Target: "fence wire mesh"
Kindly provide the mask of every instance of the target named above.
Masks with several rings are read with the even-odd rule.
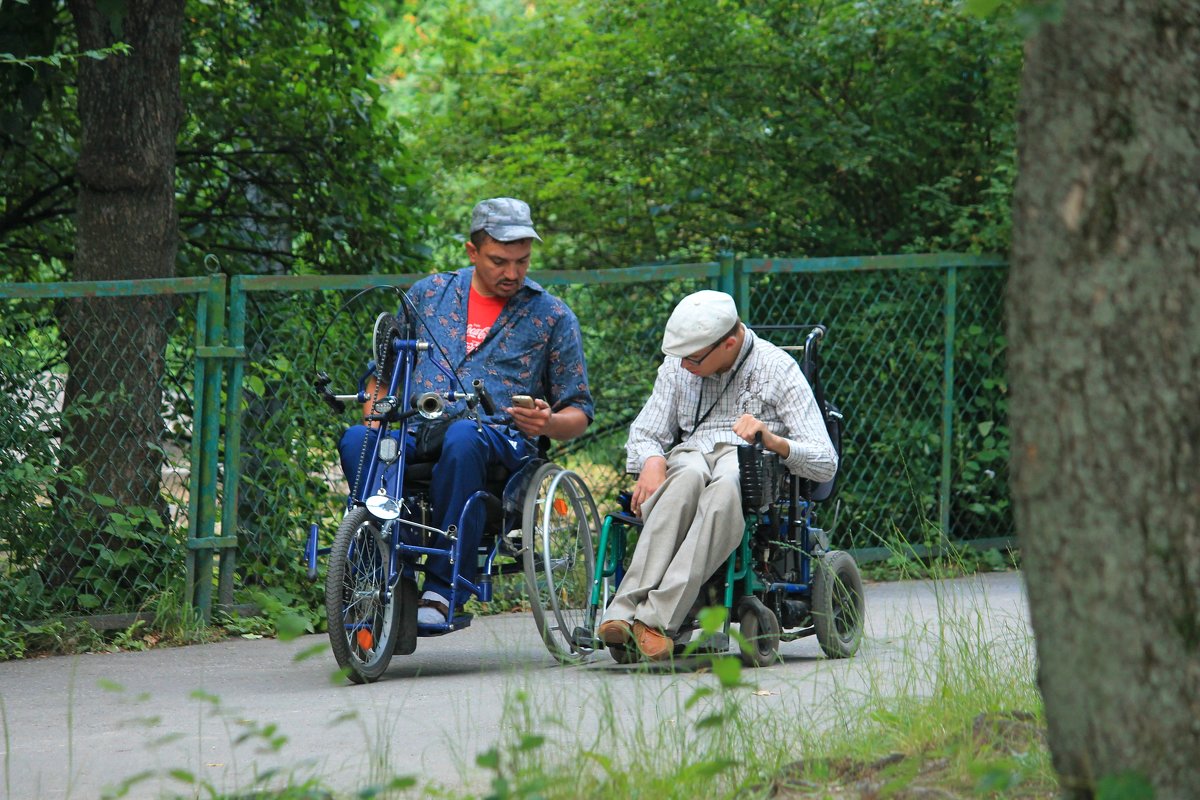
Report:
[[[272,574],[296,570],[302,535],[310,524],[319,524],[326,544],[331,540],[345,506],[348,487],[338,465],[337,442],[346,426],[362,420],[362,410],[350,406],[340,416],[321,401],[312,384],[318,369],[332,378],[331,389],[338,394],[354,393],[368,366],[374,321],[381,312],[396,313],[400,301],[394,288],[370,290],[254,291],[246,293],[244,342],[246,353],[240,410],[241,427],[237,510],[238,572],[243,584],[262,586],[266,592],[277,583]]]
[[[829,330],[822,347],[826,394],[845,414],[836,543],[847,548],[888,547],[937,539],[942,513],[942,484],[946,361],[946,273],[945,269],[755,275],[750,282],[748,318],[769,339],[780,345],[801,345],[808,322],[825,324]],[[951,359],[954,380],[951,408],[949,535],[957,540],[1012,536],[1007,496],[1007,437],[1002,316],[1003,270],[980,268],[958,270]],[[770,327],[800,325],[800,330],[775,330]]]
[[[0,537],[0,607],[17,619],[138,611],[167,592],[179,594],[184,583],[186,540],[188,527],[196,300],[191,295],[0,299]]]
[[[236,544],[236,602],[320,605],[320,588],[299,599],[302,543],[309,524],[317,523],[327,544],[339,522],[347,490],[335,447],[343,428],[361,418],[358,408],[335,415],[311,386],[317,370],[327,371],[337,394],[352,393],[366,369],[374,320],[380,312],[396,312],[402,285],[359,293],[365,282],[331,277],[230,284],[228,337],[198,352],[196,330],[207,308],[202,294],[188,293],[119,297],[30,297],[28,292],[0,293],[0,607],[10,619],[137,612],[173,591],[190,603],[192,587],[210,583],[232,563],[201,560],[189,574],[188,549]],[[947,269],[940,267],[830,272],[751,271],[742,274],[742,315],[767,339],[781,345],[799,345],[811,323],[829,326],[823,349],[825,390],[847,417],[835,542],[840,547],[866,548],[932,539],[946,521],[953,539],[1009,537],[1013,531],[1007,488],[1008,439],[1002,307],[1003,269],[957,267],[953,284],[952,327],[947,326]],[[550,457],[584,476],[604,513],[632,481],[624,472],[624,446],[629,425],[652,389],[664,321],[683,295],[715,285],[717,270],[706,268],[546,274],[545,286],[572,306],[580,321],[597,416],[585,437],[553,446]],[[194,436],[200,362],[221,360],[235,379],[219,400],[226,412],[221,430]],[[224,467],[193,497],[190,478],[197,462]]]
[[[336,444],[344,428],[361,420],[362,409],[350,407],[338,415],[319,399],[311,384],[317,371],[328,373],[335,394],[353,394],[367,371],[374,320],[381,312],[396,312],[400,301],[391,287],[361,293],[355,290],[255,290],[247,293],[245,320],[246,364],[242,386],[240,462],[237,509],[238,573],[243,585],[271,586],[271,572],[295,569],[301,531],[317,523],[323,544],[330,543],[344,509],[348,487],[338,463]],[[684,295],[709,285],[705,278],[646,283],[603,285],[558,284],[547,288],[567,302],[579,318],[597,415],[587,435],[577,441],[552,445],[550,458],[582,474],[599,501],[611,503],[625,485],[623,448],[628,427],[653,383],[663,326],[672,307]],[[473,376],[461,375],[467,386]]]

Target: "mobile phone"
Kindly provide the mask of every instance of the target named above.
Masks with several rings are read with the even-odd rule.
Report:
[[[534,399],[528,395],[514,395],[512,398],[512,405],[528,409],[532,409],[536,407]]]

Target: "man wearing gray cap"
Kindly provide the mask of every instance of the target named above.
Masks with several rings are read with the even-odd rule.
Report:
[[[534,239],[541,241],[533,226],[529,206],[520,200],[503,197],[481,201],[473,210],[466,250],[471,267],[427,276],[408,290],[427,334],[440,345],[453,372],[468,386],[473,378],[481,378],[498,407],[495,416],[485,418],[482,432],[471,419],[458,419],[448,427],[432,477],[431,492],[435,522],[444,530],[457,523],[468,498],[484,487],[488,467],[498,463],[513,471],[537,454],[538,436],[567,441],[583,433],[594,415],[578,321],[569,307],[527,277]],[[447,558],[429,556],[417,624],[444,627],[450,614],[452,566]],[[362,424],[349,429],[338,443],[343,469],[352,486],[356,484],[363,446],[373,447],[375,432]],[[428,358],[418,360],[413,376],[416,392],[452,389],[450,378]],[[458,529],[464,555],[476,553],[484,522],[480,512]],[[460,577],[471,582],[476,578],[477,560],[470,555],[460,563]],[[512,399],[520,394],[534,398],[532,407],[520,407]],[[456,606],[466,599],[463,591],[457,591]]]
[[[702,585],[740,544],[744,527],[736,446],[761,434],[764,448],[777,454],[790,472],[820,483],[833,478],[838,460],[811,389],[794,357],[762,339],[740,322],[732,296],[707,289],[687,296],[676,306],[667,323],[661,347],[664,355],[651,396],[632,425],[627,445],[627,472],[638,474],[630,509],[645,520],[631,563],[598,630],[606,644],[637,648],[652,661],[671,657],[673,638],[687,619]]]

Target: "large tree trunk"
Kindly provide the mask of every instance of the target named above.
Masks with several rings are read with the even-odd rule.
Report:
[[[174,197],[176,139],[181,119],[179,72],[184,0],[127,0],[123,3],[75,0],[69,3],[82,49],[100,49],[125,40],[132,52],[99,60],[84,58],[79,64],[78,103],[83,135],[77,168],[79,183],[74,280],[97,280],[173,277],[179,232]],[[162,459],[161,385],[167,332],[174,319],[173,304],[165,298],[88,298],[64,303],[60,314],[69,367],[64,414],[64,468],[72,473],[63,483],[84,490],[74,503],[64,503],[71,513],[56,558],[51,559],[47,576],[56,584],[70,579],[82,561],[90,561],[99,550],[94,545],[107,503],[94,506],[94,494],[113,499],[117,508],[158,506]]]
[[[1014,249],[1008,296],[1013,444],[1013,492],[1054,764],[1070,798],[1092,798],[1105,780],[1149,781],[1159,800],[1195,798],[1200,784],[1200,9],[1194,1],[1066,0],[1062,23],[1045,25],[1030,43],[1020,105],[1019,176],[1014,205]]]

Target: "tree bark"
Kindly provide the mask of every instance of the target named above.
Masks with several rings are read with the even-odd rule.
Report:
[[[1200,784],[1200,83],[1200,9],[1193,0],[1066,0],[1061,23],[1045,25],[1029,43],[1019,114],[1019,175],[1014,202],[1014,246],[1007,300],[1009,317],[1013,498],[1026,575],[1053,761],[1068,797],[1093,798],[1106,781],[1148,781],[1158,800],[1193,798]]]
[[[178,221],[174,203],[176,139],[182,115],[179,74],[184,1],[128,0],[123,3],[75,0],[69,3],[82,49],[100,49],[124,40],[132,52],[99,60],[85,58],[79,63],[78,106],[82,129],[77,171],[79,186],[73,278],[80,281],[173,277],[178,243]],[[113,498],[117,508],[158,506],[162,459],[161,382],[168,329],[174,322],[173,304],[165,297],[85,298],[64,303],[60,309],[61,330],[67,343],[68,376],[64,407],[63,467],[81,479],[82,495],[75,495],[57,556],[50,559],[49,578],[53,584],[68,581],[82,562],[90,561],[104,513],[92,497],[97,494]]]

